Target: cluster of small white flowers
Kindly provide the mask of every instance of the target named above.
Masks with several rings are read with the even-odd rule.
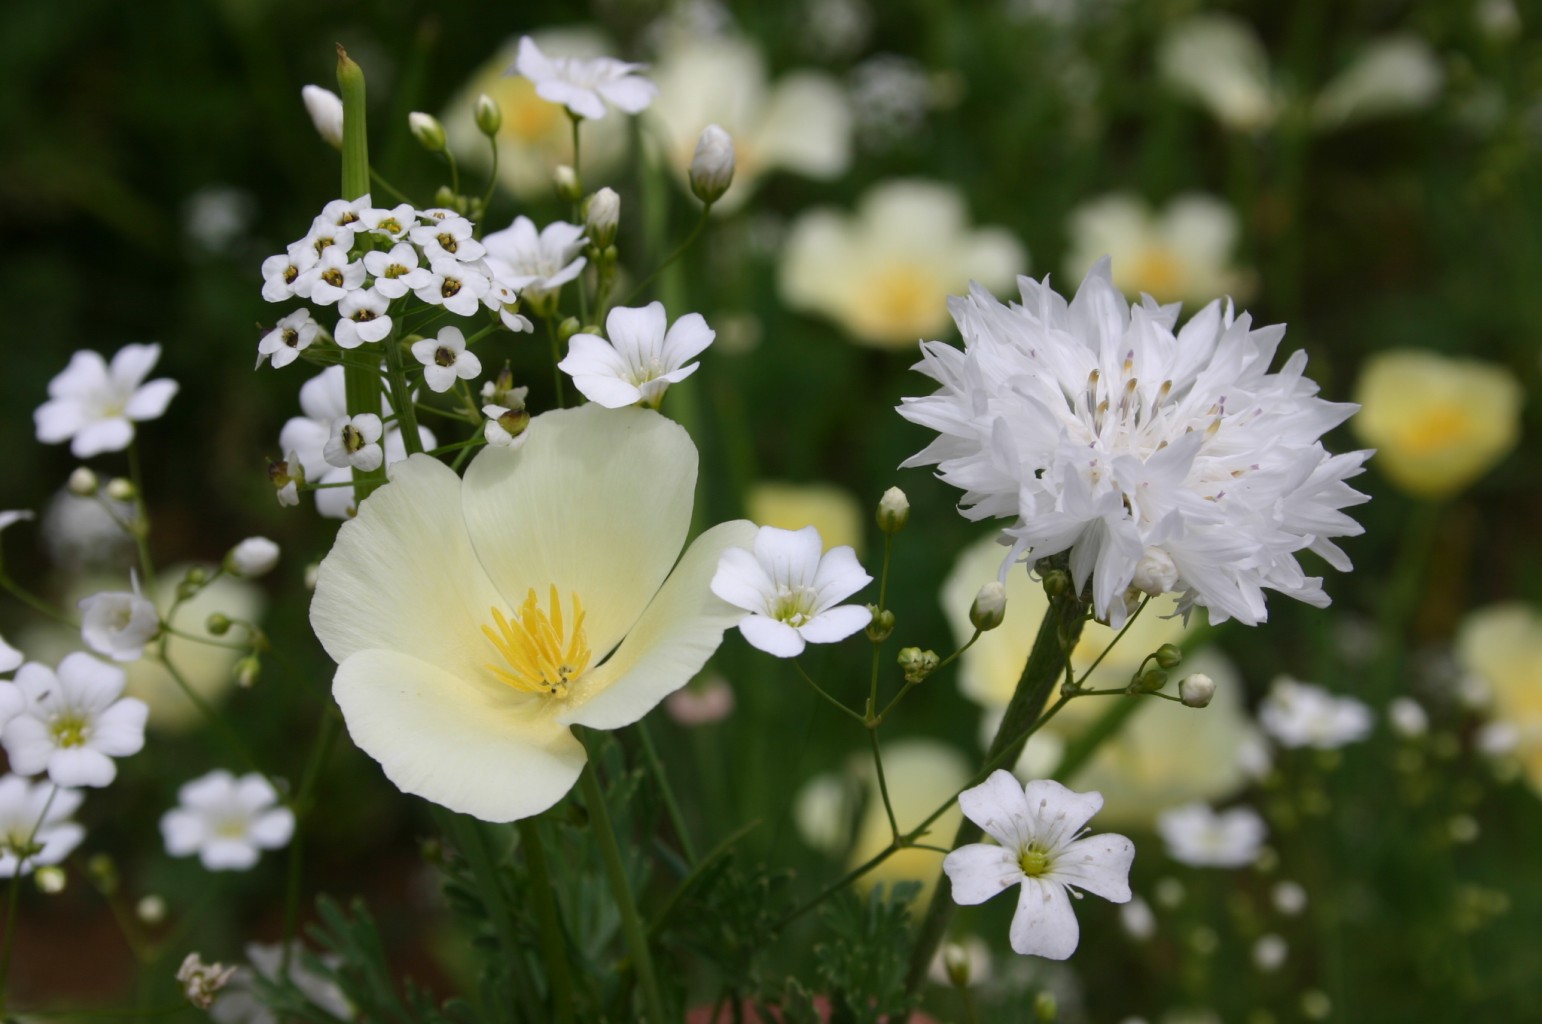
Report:
[[[1090,579],[1097,616],[1118,627],[1128,615],[1127,593],[1177,591],[1182,611],[1203,605],[1213,623],[1232,618],[1254,625],[1266,619],[1265,587],[1318,606],[1329,604],[1320,578],[1307,576],[1296,555],[1309,549],[1343,571],[1350,561],[1330,539],[1362,532],[1341,508],[1367,500],[1343,481],[1361,472],[1367,451],[1331,456],[1318,439],[1356,409],[1316,398],[1317,387],[1303,375],[1307,355],[1298,351],[1275,373],[1268,372],[1284,327],[1253,328],[1250,316],[1214,301],[1175,331],[1179,308],[1146,300],[1132,308],[1114,286],[1107,259],[1094,267],[1069,303],[1040,281],[1019,277],[1022,304],[1003,305],[979,287],[949,303],[964,340],[964,350],[936,341],[922,343],[923,359],[916,368],[942,385],[932,396],[905,399],[900,415],[941,435],[904,466],[937,465],[940,479],[961,489],[968,518],[1012,517],[1013,555],[1036,560],[1069,550],[1071,571],[1078,590]]]

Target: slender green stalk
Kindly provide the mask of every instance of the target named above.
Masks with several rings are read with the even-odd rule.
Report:
[[[36,612],[74,629],[79,629],[79,621],[72,618],[64,612],[50,605],[45,601],[23,588],[2,571],[0,571],[0,586],[18,600],[32,608]]]
[[[870,727],[868,731],[880,793],[891,830],[893,840],[897,842],[900,838],[900,833],[890,797],[882,761],[879,741],[876,729]]]
[[[544,958],[549,971],[557,1020],[562,1024],[574,1022],[574,991],[564,933],[554,897],[544,849],[538,827],[533,819],[525,818],[516,822],[530,877],[533,901],[541,933]]]
[[[483,195],[481,203],[482,211],[474,230],[474,237],[478,239],[482,237],[485,222],[487,218],[487,210],[492,200],[498,181],[498,175],[500,152],[496,135],[487,136],[491,150],[491,166],[487,188]]]
[[[796,659],[792,659],[792,664],[803,680],[828,702],[848,716],[865,725],[868,721],[862,716],[845,705],[822,687],[805,671]]]
[[[658,933],[679,905],[683,897],[711,866],[727,854],[735,843],[761,824],[760,820],[756,819],[742,826],[723,839],[696,863],[688,875],[681,880],[649,927],[648,932],[650,937]]]
[[[149,518],[144,496],[143,478],[138,450],[137,439],[130,441],[127,451],[131,482],[133,486],[135,515],[129,530],[135,541],[145,588],[153,592],[155,588],[155,572],[149,546]]]
[[[303,860],[303,825],[323,767],[337,733],[337,712],[334,704],[322,717],[312,749],[303,772],[299,788],[292,800],[288,801],[295,821],[295,828],[290,843],[288,858],[280,968],[278,974],[279,979],[288,979],[293,943],[297,931]]]
[[[558,408],[565,408],[565,394],[563,382],[563,373],[558,365],[562,359],[561,346],[558,334],[558,327],[554,316],[548,316],[544,318],[548,331],[551,354],[553,361],[554,389]]]
[[[695,241],[709,220],[711,205],[705,203],[700,217],[687,238],[657,267],[633,288],[631,292],[623,302],[618,304],[622,306],[630,306],[653,280],[688,250]]]
[[[649,1024],[663,1024],[668,1021],[655,974],[646,928],[636,907],[622,856],[595,769],[596,758],[591,747],[590,762],[581,773],[580,780],[584,801],[600,845],[613,896],[622,920],[623,931],[632,956],[634,971],[643,994]]]
[[[0,943],[0,1017],[4,1016],[8,994],[9,970],[13,952],[19,893],[25,874],[25,870],[36,835],[46,818],[60,788],[54,784],[39,816],[27,838],[26,845],[28,852],[20,854],[9,886],[3,943]]]
[[[1124,636],[1139,616],[1149,604],[1151,600],[1149,596],[1144,597],[1134,613],[1129,616],[1125,624],[1076,682],[1077,687],[1083,685],[1091,674]]]
[[[278,791],[273,779],[258,764],[235,731],[221,715],[200,695],[195,690],[167,655],[166,646],[167,637],[163,636],[158,653],[159,661],[177,685],[197,709],[202,717],[213,726],[215,731],[233,755],[248,769],[259,773]]]
[[[390,384],[391,404],[397,415],[405,449],[409,455],[423,452],[422,441],[417,422],[415,408],[407,381],[401,346],[393,332],[385,341],[386,359]]]
[[[677,836],[687,864],[694,867],[697,860],[696,852],[677,800],[668,779],[645,719],[639,719],[635,724],[634,729],[639,738],[645,760],[659,790],[672,826]]]

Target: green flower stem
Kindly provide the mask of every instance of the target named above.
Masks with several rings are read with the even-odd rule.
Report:
[[[410,455],[423,452],[422,441],[417,422],[415,408],[406,378],[402,348],[394,332],[385,341],[386,360],[390,382],[391,404],[397,415],[406,452]]]
[[[370,172],[371,183],[387,193],[399,202],[414,205],[411,199],[402,191],[393,185],[371,167]]]
[[[21,602],[40,614],[75,630],[79,629],[81,623],[63,611],[54,607],[24,588],[9,577],[4,571],[0,569],[0,586]]]
[[[479,240],[482,236],[488,208],[494,195],[498,181],[498,174],[500,153],[496,135],[487,136],[491,151],[491,168],[489,174],[488,184],[481,201],[481,214],[474,228],[474,238]]]
[[[541,944],[549,972],[557,1020],[562,1024],[571,1024],[574,1020],[574,992],[564,933],[554,897],[543,844],[534,819],[526,818],[516,822],[530,877],[533,902],[542,938]]]
[[[197,693],[167,655],[166,644],[169,637],[163,634],[157,653],[158,659],[177,685],[198,710],[201,716],[213,726],[216,733],[235,758],[250,770],[259,773],[273,787],[275,792],[281,792],[274,779],[259,766],[236,732],[220,714],[201,696]]]
[[[875,728],[882,716],[876,715],[878,696],[879,672],[879,660],[882,641],[873,642],[870,678],[870,688],[868,701],[865,710],[865,716],[870,728]],[[893,536],[886,532],[884,536],[884,550],[877,607],[879,613],[885,609],[886,593],[890,567]],[[898,700],[897,696],[890,705],[891,709]]]
[[[337,734],[339,712],[335,704],[328,703],[327,711],[322,718],[296,794],[288,803],[295,820],[295,829],[291,837],[288,858],[280,968],[278,974],[279,979],[288,979],[293,943],[297,931],[303,860],[302,847],[302,825],[324,765]]]
[[[0,942],[0,1017],[4,1016],[7,1003],[9,970],[13,952],[19,894],[25,875],[24,869],[30,857],[24,855],[19,858],[9,885],[3,942]],[[33,844],[37,833],[46,818],[59,789],[55,784],[51,789],[38,819],[28,836],[26,845],[30,848]]]
[[[492,926],[504,956],[510,961],[517,961],[523,954],[514,920],[513,913],[482,823],[476,819],[433,805],[429,806],[440,827],[469,865],[477,881],[477,890],[487,902]],[[513,1007],[503,1007],[499,1018],[513,1020]]]
[[[624,934],[632,956],[634,971],[642,991],[649,1024],[663,1024],[670,1019],[666,1014],[655,974],[645,926],[635,904],[622,857],[595,768],[597,760],[595,746],[591,741],[589,763],[582,772],[580,778],[584,801],[600,845],[614,900],[621,916]]]
[[[149,546],[149,518],[144,496],[143,478],[138,450],[137,439],[131,441],[127,449],[130,478],[133,486],[135,515],[129,529],[137,548],[145,589],[155,592],[155,572]]]
[[[648,931],[650,938],[657,935],[679,905],[685,894],[706,874],[707,870],[728,854],[737,842],[761,824],[758,818],[742,826],[723,839],[695,864],[689,873],[676,887],[661,910],[649,926]]]
[[[653,775],[659,790],[672,826],[677,836],[687,864],[693,868],[697,861],[696,852],[677,800],[668,779],[663,765],[644,719],[639,719],[634,726],[649,770]]]
[[[1078,687],[1083,686],[1091,674],[1101,663],[1119,641],[1131,627],[1139,616],[1146,608],[1151,600],[1149,596],[1144,597],[1134,613],[1129,616],[1125,624],[1099,655],[1074,683]],[[1067,655],[1068,659],[1070,652],[1068,648]],[[1141,663],[1143,670],[1145,662]],[[1149,655],[1146,660],[1151,660]]]
[[[624,307],[631,306],[653,280],[688,250],[700,234],[708,221],[711,208],[711,204],[704,204],[700,217],[687,238],[655,269],[636,285],[624,301],[618,304]]]
[[[882,761],[880,747],[876,727],[870,727],[868,731],[880,793],[891,830],[891,834],[895,842],[899,841],[901,835],[890,797]]]
[[[987,756],[987,763],[1014,764],[1021,754],[1028,732],[1049,719],[1044,710],[1066,663],[1067,653],[1075,647],[1086,619],[1085,606],[1075,598],[1053,598],[1041,624],[1025,667]],[[954,909],[953,901],[942,896],[944,883],[939,879],[938,896],[932,900],[921,926],[911,958],[907,982],[910,992],[920,991],[933,956],[945,932]],[[965,817],[960,823],[950,849],[976,842],[983,833],[979,826]],[[1062,695],[1056,710],[1069,699]]]
[[[799,674],[809,686],[828,702],[845,714],[866,726],[868,721],[861,715],[849,708],[818,684],[802,667],[796,659],[792,659],[792,663]]]
[[[558,327],[555,317],[549,315],[543,318],[548,332],[551,355],[553,361],[554,389],[556,398],[557,408],[565,408],[565,394],[563,382],[563,374],[558,364],[562,358],[561,345],[558,334]]]
[[[1394,574],[1379,608],[1378,626],[1380,650],[1367,696],[1375,706],[1384,706],[1396,688],[1404,663],[1405,635],[1424,595],[1424,582],[1430,553],[1446,506],[1441,501],[1417,500],[1402,529]]]

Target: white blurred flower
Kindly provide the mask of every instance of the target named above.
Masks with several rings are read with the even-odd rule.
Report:
[[[238,778],[225,770],[216,770],[180,786],[178,793],[179,806],[167,812],[159,823],[168,854],[179,857],[197,853],[206,870],[248,870],[256,864],[263,849],[280,849],[290,841],[294,827],[294,814],[286,807],[278,806],[278,794],[265,778],[254,772]]]
[[[310,346],[320,334],[321,329],[307,309],[301,308],[279,319],[273,329],[264,334],[259,341],[257,367],[266,359],[270,360],[272,368],[281,368],[295,361],[300,353]]]
[[[949,297],[966,289],[973,280],[986,289],[1005,288],[1028,263],[1024,248],[1002,228],[969,229],[963,197],[949,185],[915,180],[883,182],[860,199],[854,218],[828,208],[805,212],[792,224],[782,254],[778,277],[782,296],[791,307],[826,315],[862,344],[913,350],[919,340],[946,329]]]
[[[848,545],[860,558],[863,548],[864,530],[867,520],[866,511],[848,489],[836,484],[820,482],[806,483],[761,480],[751,485],[743,497],[746,516],[757,524],[791,530],[812,526],[818,530],[826,550]]]
[[[92,497],[79,497],[62,488],[50,501],[43,515],[42,536],[50,558],[59,566],[75,572],[96,567],[118,566],[126,562],[133,549],[133,539],[125,525],[134,523],[136,510],[132,502],[114,500],[100,490]]]
[[[414,342],[411,347],[412,354],[424,367],[424,381],[433,392],[440,393],[446,392],[459,380],[473,380],[482,373],[481,360],[467,349],[464,336],[460,329],[452,326],[444,326],[435,338]]]
[[[715,123],[733,139],[735,158],[734,187],[713,207],[726,213],[739,207],[753,192],[759,176],[777,169],[820,179],[831,179],[844,172],[850,161],[851,114],[840,86],[826,73],[794,70],[771,86],[763,57],[755,44],[741,37],[670,33],[665,40],[654,73],[660,92],[648,115],[664,145],[667,162],[684,186],[703,130]]]
[[[342,144],[344,111],[341,99],[338,95],[324,88],[313,85],[307,85],[302,88],[302,99],[315,128],[322,139],[335,148],[340,148]]]
[[[323,456],[328,464],[335,467],[359,469],[368,472],[380,467],[384,457],[379,441],[383,433],[383,425],[380,417],[370,412],[351,416],[342,416],[334,420],[329,437],[323,449]]]
[[[1462,623],[1457,638],[1457,654],[1466,671],[1485,682],[1490,695],[1490,721],[1479,731],[1479,747],[1491,756],[1512,755],[1518,759],[1533,790],[1542,795],[1542,675],[1542,615],[1532,606],[1519,602],[1508,602],[1480,608],[1468,614]]]
[[[980,786],[962,792],[958,798],[964,814],[1000,845],[970,844],[950,852],[944,860],[944,869],[952,885],[952,898],[961,905],[977,905],[1013,885],[1022,885],[1010,932],[1011,946],[1016,953],[1064,961],[1078,945],[1079,931],[1069,894],[1082,889],[1119,904],[1131,899],[1128,877],[1135,850],[1129,838],[1111,833],[1084,836],[1085,826],[1103,805],[1098,793],[1076,793],[1051,780],[1035,780],[1022,787],[1009,772],[997,770]]]
[[[1252,952],[1254,963],[1261,971],[1273,972],[1283,965],[1288,955],[1288,944],[1280,935],[1269,933],[1260,937],[1255,941]]]
[[[1128,613],[1125,595],[1148,548],[1162,549],[1180,572],[1180,610],[1204,606],[1212,624],[1231,618],[1253,625],[1266,619],[1265,587],[1320,607],[1330,603],[1319,577],[1306,577],[1296,554],[1309,549],[1343,571],[1351,565],[1331,538],[1363,532],[1340,508],[1367,500],[1343,481],[1360,472],[1368,451],[1332,457],[1318,438],[1350,415],[1355,407],[1316,399],[1316,386],[1303,376],[1306,354],[1297,351],[1276,374],[1268,371],[1284,327],[1252,328],[1252,318],[1212,302],[1176,331],[1177,306],[1126,305],[1104,260],[1093,269],[1069,303],[1041,282],[1019,277],[1023,303],[1004,307],[981,287],[949,304],[964,337],[964,349],[925,341],[919,370],[942,385],[932,396],[903,399],[902,417],[940,432],[937,440],[901,466],[938,465],[940,479],[963,490],[962,509],[967,518],[1013,517],[1003,532],[1030,563],[1067,550],[1075,587],[1091,582],[1095,615],[1117,627]]]
[[[1368,705],[1349,697],[1337,697],[1320,687],[1281,676],[1276,679],[1258,709],[1258,720],[1263,729],[1279,744],[1288,748],[1312,747],[1318,749],[1335,749],[1368,737],[1373,725],[1373,718]]]
[[[546,56],[530,36],[520,38],[518,55],[510,74],[516,73],[530,80],[541,98],[566,106],[572,115],[596,120],[605,117],[607,103],[626,113],[635,114],[648,107],[659,91],[656,85],[639,74],[647,66],[623,62],[606,56],[590,59]]]
[[[669,325],[663,304],[656,301],[643,308],[611,308],[606,321],[607,339],[583,332],[570,338],[568,355],[558,365],[588,399],[608,408],[619,408],[639,403],[657,409],[668,387],[689,377],[701,364],[692,361],[711,344],[716,335],[699,313],[688,313]]]
[[[194,191],[182,204],[182,226],[190,240],[209,253],[231,254],[249,231],[256,214],[257,204],[252,194],[246,190],[226,185],[211,184]]]
[[[237,968],[217,963],[204,963],[197,952],[187,954],[174,978],[182,988],[185,996],[194,1007],[207,1010],[212,1006],[217,994],[231,981]]]
[[[1277,882],[1271,891],[1271,899],[1276,909],[1281,913],[1287,916],[1294,916],[1300,913],[1305,907],[1308,899],[1306,891],[1300,884],[1289,880]]]
[[[80,458],[127,448],[134,438],[134,423],[160,418],[179,386],[169,378],[144,382],[161,354],[159,344],[129,344],[114,354],[110,366],[96,351],[76,351],[66,369],[52,379],[48,386],[49,399],[33,413],[38,441],[51,444],[71,440],[71,453]]]
[[[850,77],[850,98],[859,136],[866,147],[882,148],[919,133],[926,114],[935,101],[935,89],[924,65],[910,58],[892,54],[878,54],[865,60],[852,71]]]
[[[727,718],[733,711],[735,704],[734,692],[720,676],[710,676],[698,685],[690,685],[674,692],[666,698],[664,704],[666,713],[679,725],[690,727],[713,723]]]
[[[806,643],[835,643],[866,627],[872,615],[864,605],[838,605],[873,580],[862,568],[850,547],[840,547],[824,553],[818,530],[810,526],[794,532],[763,525],[755,535],[753,550],[730,547],[722,555],[710,585],[712,593],[733,606],[751,613],[737,623],[741,633],[752,646],[778,657],[794,657],[802,652]]]
[[[1427,714],[1418,702],[1409,697],[1399,697],[1393,699],[1388,706],[1387,715],[1392,728],[1403,738],[1416,738],[1424,735],[1428,730],[1429,723]]]
[[[19,691],[25,701],[22,711],[5,723],[0,738],[9,756],[12,771],[27,776],[47,771],[50,779],[59,786],[108,786],[117,775],[113,758],[136,754],[143,746],[147,707],[141,700],[121,697],[125,681],[124,671],[78,651],[63,658],[56,671],[36,662],[25,663],[16,673],[14,682],[0,682],[0,691]]]
[[[218,1024],[279,1024],[279,1019],[260,998],[261,990],[253,978],[257,975],[271,982],[278,982],[285,952],[281,945],[251,943],[244,948],[250,967],[239,967],[223,990],[219,993],[209,1011],[210,1018]],[[290,948],[287,980],[309,1005],[340,1021],[354,1020],[355,1010],[345,994],[330,980],[313,972],[305,966],[302,947],[297,944]],[[333,966],[341,964],[340,958],[329,954],[322,957],[323,961]]]
[[[1156,821],[1157,830],[1165,842],[1169,856],[1184,864],[1200,867],[1243,867],[1257,860],[1267,833],[1267,826],[1257,812],[1244,806],[1217,813],[1204,803],[1194,803],[1164,811]]]
[[[576,278],[588,261],[581,254],[585,241],[583,227],[559,221],[549,224],[538,232],[530,218],[520,215],[510,227],[484,236],[488,264],[496,280],[536,301]]]
[[[1252,291],[1252,274],[1235,266],[1233,256],[1240,232],[1239,219],[1229,204],[1208,195],[1191,193],[1174,197],[1158,215],[1140,198],[1130,193],[1115,193],[1096,198],[1074,209],[1068,217],[1069,246],[1065,264],[1070,277],[1080,280],[1104,255],[1112,258],[1113,284],[1128,297],[1136,298],[1145,293],[1163,303],[1177,301],[1199,304],[1227,296],[1244,301]]]
[[[26,660],[24,654],[0,637],[0,673],[10,672],[19,667]]]
[[[76,790],[62,789],[47,781],[32,782],[15,774],[6,774],[0,781],[0,877],[10,878],[27,873],[39,866],[57,864],[70,854],[84,838],[86,829],[69,819],[82,802],[83,795]]]
[[[1244,21],[1222,13],[1196,14],[1171,27],[1158,45],[1157,64],[1161,76],[1175,89],[1206,107],[1224,125],[1236,131],[1251,132],[1272,126],[1285,103],[1271,76],[1267,54],[1255,31]]]
[[[1120,907],[1120,919],[1121,925],[1127,934],[1136,941],[1147,941],[1155,934],[1157,926],[1155,915],[1148,903],[1139,896],[1133,896],[1131,900]]]
[[[81,633],[84,641],[91,650],[121,662],[135,661],[143,656],[143,649],[160,631],[160,619],[154,604],[140,595],[136,578],[131,592],[114,591],[97,593],[78,602],[82,616]]]
[[[1444,82],[1444,73],[1435,54],[1424,40],[1406,32],[1374,39],[1353,58],[1352,62],[1327,83],[1315,99],[1312,115],[1321,128],[1330,129],[1373,118],[1406,114],[1428,107],[1437,99]]]
[[[266,537],[254,536],[245,539],[237,544],[227,553],[224,564],[228,570],[246,578],[255,578],[266,574],[276,566],[280,555],[280,546]]]
[[[717,124],[709,124],[703,129],[696,145],[688,172],[688,180],[692,193],[705,204],[713,204],[721,199],[732,183],[735,169],[735,152],[732,137]]]

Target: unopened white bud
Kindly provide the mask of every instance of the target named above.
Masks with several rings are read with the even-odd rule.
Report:
[[[99,486],[99,481],[97,475],[87,467],[82,466],[76,468],[68,478],[67,487],[70,493],[80,497],[90,497],[95,494]]]
[[[409,127],[416,140],[428,151],[432,153],[442,152],[446,149],[445,132],[439,121],[431,115],[423,112],[411,112],[408,117]]]
[[[568,202],[575,202],[582,196],[582,188],[580,180],[574,168],[564,164],[556,167],[553,173],[553,186],[559,198]]]
[[[136,491],[132,482],[125,478],[120,477],[110,480],[106,486],[105,492],[108,497],[115,501],[128,502],[134,500]]]
[[[495,100],[484,93],[479,95],[474,105],[474,119],[478,128],[484,135],[491,137],[495,136],[501,128],[502,122],[501,109]]]
[[[1214,695],[1216,684],[1212,678],[1202,673],[1194,673],[1179,682],[1179,695],[1182,703],[1189,707],[1200,708],[1208,706]]]
[[[726,131],[716,124],[710,124],[702,131],[695,149],[689,172],[689,182],[693,194],[705,204],[710,205],[720,199],[730,186],[735,171],[735,154],[732,139]]]
[[[1175,589],[1179,578],[1178,570],[1170,555],[1163,549],[1156,547],[1147,547],[1136,568],[1131,585],[1136,590],[1149,596],[1154,597],[1170,592]]]
[[[949,979],[957,988],[968,988],[971,978],[971,965],[967,949],[955,943],[946,943],[942,951],[942,959],[944,968]]]
[[[879,528],[886,534],[895,535],[908,523],[909,502],[903,491],[896,487],[889,487],[880,498],[876,517]]]
[[[613,190],[605,186],[588,198],[586,214],[586,231],[591,243],[602,250],[614,242],[618,227],[620,211],[620,196]]]
[[[1003,623],[1007,599],[1006,588],[1001,582],[992,580],[981,587],[970,609],[970,621],[976,629],[983,631],[993,630]]]
[[[304,574],[304,585],[308,591],[314,591],[319,578],[320,562],[311,562],[306,566]]]
[[[250,537],[240,542],[227,553],[224,562],[226,570],[240,576],[254,578],[265,574],[273,569],[279,559],[280,549],[275,542],[263,537]]]
[[[1411,698],[1397,697],[1388,705],[1388,716],[1394,731],[1404,738],[1413,739],[1424,735],[1428,730],[1428,716],[1419,703]]]
[[[302,99],[315,128],[322,139],[335,148],[342,148],[344,111],[342,101],[338,95],[324,88],[313,85],[305,85],[302,90]]]
[[[34,877],[34,881],[39,891],[50,895],[62,892],[67,882],[67,876],[63,869],[53,865],[38,867]]]
[[[141,922],[147,925],[157,925],[165,919],[167,909],[165,901],[160,895],[151,894],[143,897],[137,902],[135,910],[137,916]]]

